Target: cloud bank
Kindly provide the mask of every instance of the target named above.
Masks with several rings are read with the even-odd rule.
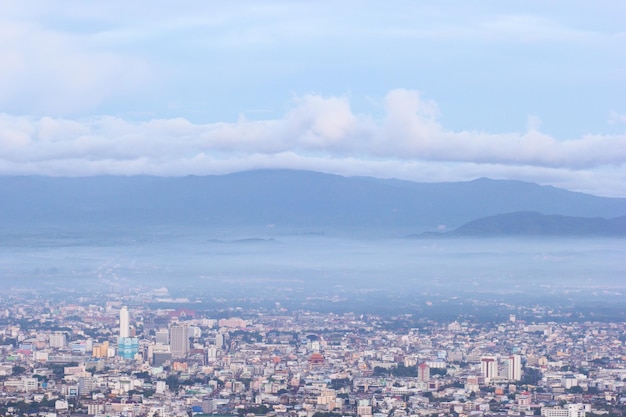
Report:
[[[313,95],[298,96],[282,117],[270,120],[248,120],[243,116],[231,123],[195,124],[184,118],[158,119],[135,121],[109,116],[74,120],[48,117],[36,118],[0,114],[0,173],[5,175],[22,174],[67,175],[205,175],[261,168],[284,168],[307,169],[350,175],[367,175],[426,181],[466,180],[481,176],[524,179],[602,195],[626,196],[626,135],[585,135],[577,139],[560,140],[541,132],[536,118],[531,118],[526,132],[492,133],[473,131],[452,131],[441,124],[436,103],[425,99],[416,91],[398,89],[388,92],[381,103],[384,110],[380,116],[354,113],[349,97],[328,97]]]

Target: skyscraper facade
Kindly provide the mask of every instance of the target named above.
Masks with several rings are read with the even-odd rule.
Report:
[[[418,366],[417,371],[417,379],[420,381],[424,382],[428,382],[430,379],[430,368],[426,363],[422,363]]]
[[[49,339],[49,343],[50,347],[55,348],[60,348],[64,347],[67,343],[65,334],[61,332],[56,332],[52,334],[51,334]]]
[[[139,349],[138,338],[126,337],[119,337],[118,340],[118,356],[119,356],[125,359],[134,359],[136,354],[137,354]]]
[[[511,381],[517,381],[521,380],[521,356],[516,354],[509,356],[508,363],[508,379]]]
[[[119,321],[119,337],[124,338],[130,337],[130,327],[129,312],[127,306],[123,306],[120,310]]]
[[[490,379],[494,378],[498,376],[498,363],[497,358],[493,357],[483,357],[480,362],[481,366],[481,372],[482,376],[486,379]]]
[[[158,329],[160,330],[156,331],[155,337],[156,339],[156,343],[164,345],[169,345],[169,333],[168,329]]]
[[[119,323],[119,332],[117,352],[118,352],[118,356],[128,359],[134,359],[136,354],[138,353],[138,339],[136,338],[130,337],[130,323],[129,312],[127,306],[123,306],[120,310]]]
[[[173,325],[170,329],[170,343],[172,358],[183,358],[187,356],[189,349],[189,341],[188,330],[187,326],[183,325]]]

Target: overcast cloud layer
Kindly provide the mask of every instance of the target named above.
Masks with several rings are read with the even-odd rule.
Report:
[[[0,174],[92,175],[97,174],[201,175],[259,168],[290,168],[429,181],[467,180],[482,176],[520,179],[603,195],[626,196],[626,5],[620,1],[590,2],[477,1],[470,7],[454,2],[316,2],[241,2],[234,6],[201,1],[153,3],[149,9],[124,2],[34,1],[8,1],[0,19]]]

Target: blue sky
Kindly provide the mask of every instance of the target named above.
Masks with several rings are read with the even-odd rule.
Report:
[[[598,194],[626,197],[626,2],[620,1],[392,1],[388,2],[352,1],[151,2],[149,8],[140,2],[22,1],[5,2],[0,21],[0,174],[92,175],[97,174],[201,175],[257,168],[299,168],[349,175],[366,175],[426,181],[469,180],[480,176],[520,179]]]

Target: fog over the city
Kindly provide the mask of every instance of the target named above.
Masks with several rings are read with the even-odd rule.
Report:
[[[623,294],[626,251],[622,239],[505,238],[459,239],[365,239],[307,235],[280,235],[252,236],[234,233],[226,235],[165,233],[147,234],[124,237],[101,235],[35,236],[15,242],[3,241],[0,273],[16,288],[39,287],[43,289],[68,288],[110,291],[140,287],[147,291],[167,286],[172,293],[199,294],[231,298],[258,298],[279,302],[282,298],[303,301],[312,297],[337,297],[338,301],[356,301],[362,293],[411,295],[422,299],[428,295],[478,297],[503,300],[511,296],[524,296],[531,299],[539,294],[565,297],[566,293],[593,301]]]
[[[154,1],[3,0],[0,10],[0,416],[265,417],[573,417],[626,417],[626,1],[536,0],[415,1],[320,0]]]
[[[623,3],[484,1],[470,4],[444,1],[433,4],[402,0],[383,5],[371,2],[215,2],[155,3],[148,7],[116,0],[96,5],[72,0],[52,1],[7,1],[0,16],[0,273],[4,287],[95,287],[112,290],[134,285],[145,288],[200,289],[231,297],[357,298],[366,293],[422,294],[426,302],[433,294],[505,297],[510,294],[599,297],[606,290],[622,291],[624,246],[619,239],[556,236],[477,239],[426,239],[408,235],[451,230],[477,218],[521,211],[615,220],[618,229],[624,201],[586,196],[626,197],[625,11]],[[243,174],[217,180],[205,176],[251,170],[305,170],[352,177],[340,179],[283,172],[280,181],[266,173],[262,182]],[[542,219],[563,235],[580,231],[583,221]],[[467,181],[438,188],[430,183]],[[395,179],[422,182],[418,187]],[[578,221],[578,230],[565,228]]]

